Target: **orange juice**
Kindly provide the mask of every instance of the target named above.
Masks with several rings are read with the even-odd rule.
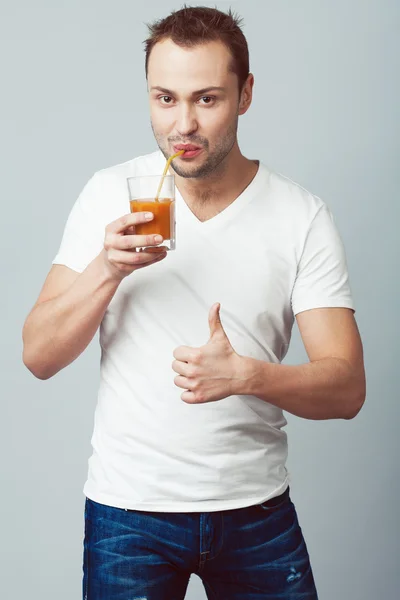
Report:
[[[156,234],[160,234],[164,240],[171,240],[171,226],[174,227],[174,201],[169,198],[167,198],[156,201],[150,199],[130,200],[130,209],[131,213],[138,212],[152,212],[154,216],[153,220],[147,223],[142,223],[135,226],[135,233],[139,235]]]

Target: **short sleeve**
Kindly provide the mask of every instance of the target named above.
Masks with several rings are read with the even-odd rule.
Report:
[[[87,183],[81,192],[74,205],[70,213],[66,223],[60,247],[57,254],[52,262],[54,264],[62,264],[78,272],[82,272],[101,251],[104,243],[104,225],[101,221],[99,215],[101,204],[101,190],[98,179],[98,175],[96,172]]]
[[[309,309],[328,307],[342,307],[349,308],[356,312],[350,286],[347,263],[344,246],[339,232],[335,224],[333,216],[327,205],[323,204],[319,209],[310,226],[306,237],[303,250],[299,262],[295,281],[292,292],[292,309],[294,315]]]

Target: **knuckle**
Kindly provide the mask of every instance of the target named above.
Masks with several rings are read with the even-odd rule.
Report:
[[[115,238],[113,233],[109,232],[105,237],[104,246],[106,250],[109,250],[113,248],[114,246],[114,244]]]
[[[123,245],[125,249],[133,249],[135,246],[134,242],[131,236],[124,236]]]
[[[120,218],[120,222],[122,227],[126,227],[129,223],[129,216],[127,215],[125,215]]]
[[[190,378],[194,378],[196,375],[196,369],[194,367],[190,367],[190,365],[187,369],[187,377]]]
[[[107,257],[110,262],[114,262],[114,253],[112,248],[109,248],[107,251]]]
[[[195,365],[199,365],[201,362],[201,355],[200,351],[196,351],[193,353],[192,360],[193,364]]]
[[[190,382],[191,390],[197,391],[199,388],[199,381],[195,379],[194,379]]]

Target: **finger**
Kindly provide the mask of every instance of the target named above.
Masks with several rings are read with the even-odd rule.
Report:
[[[158,253],[159,254],[143,252],[141,253],[137,253],[140,257],[137,262],[133,263],[136,264],[143,265],[141,264],[147,265],[162,259],[166,257],[167,253],[166,252]]]
[[[176,386],[181,388],[185,390],[190,390],[190,381],[185,377],[179,375],[174,378],[174,382]]]
[[[142,258],[142,260],[139,260],[140,265],[143,261],[147,263],[148,262],[153,262],[158,260],[167,256],[167,252],[163,251],[164,252],[153,253],[155,252],[144,252],[138,253]]]
[[[175,360],[174,362],[173,360],[172,367],[173,371],[174,371],[180,375],[185,377],[188,378],[191,376],[193,376],[192,367],[188,365],[188,363],[180,361]]]
[[[156,263],[160,262],[166,258],[167,254],[168,253],[165,253],[160,256],[152,260],[139,265],[135,267],[135,271],[140,270],[138,269],[144,268]]]
[[[209,323],[210,335],[212,336],[216,333],[221,331],[223,329],[220,316],[220,303],[215,303],[211,308],[209,314]]]
[[[157,255],[153,253],[143,252],[139,252],[135,253],[119,250],[113,249],[108,252],[108,260],[115,264],[121,264],[134,266],[155,261],[161,258],[165,258],[167,255],[166,251]]]
[[[151,221],[154,217],[153,213],[147,212],[136,212],[124,215],[111,223],[106,227],[106,231],[110,233],[120,233],[124,231],[128,228],[135,225]]]
[[[148,235],[120,235],[115,233],[110,235],[106,241],[107,246],[122,250],[132,250],[141,247],[151,246],[154,247],[163,242],[162,236],[156,234]]]
[[[177,348],[173,351],[173,356],[176,360],[184,362],[191,362],[195,356],[196,354],[196,349],[186,346],[181,346]]]
[[[186,391],[181,394],[181,399],[185,402],[189,404],[196,404],[196,397],[194,393],[190,391]]]

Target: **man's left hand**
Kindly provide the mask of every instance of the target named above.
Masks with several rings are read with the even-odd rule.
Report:
[[[180,346],[172,353],[175,359],[172,364],[172,369],[178,374],[174,380],[175,385],[186,390],[181,396],[182,400],[191,404],[203,403],[220,400],[234,394],[240,374],[241,357],[234,350],[223,328],[220,317],[220,304],[216,303],[210,308],[209,317],[210,338],[208,342],[200,348],[194,348],[186,346]]]

